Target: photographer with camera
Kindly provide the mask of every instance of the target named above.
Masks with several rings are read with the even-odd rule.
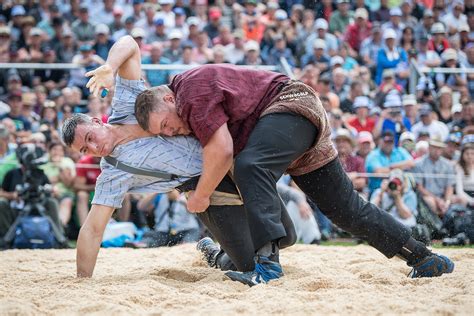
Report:
[[[15,152],[20,163],[20,167],[11,170],[6,174],[2,184],[2,195],[3,199],[0,199],[0,243],[6,242],[4,246],[11,246],[8,244],[18,237],[17,227],[22,224],[20,217],[34,216],[45,217],[49,223],[49,231],[56,239],[60,244],[65,242],[62,226],[59,219],[58,212],[58,205],[56,200],[50,196],[51,191],[49,185],[49,180],[42,170],[37,167],[47,161],[44,151],[32,144],[21,144]],[[24,224],[23,228],[27,229]]]
[[[372,195],[371,202],[388,212],[397,220],[406,226],[412,228],[416,226],[417,204],[417,197],[415,192],[413,191],[402,170],[398,169],[393,169],[388,179],[383,180],[380,188],[374,191]]]

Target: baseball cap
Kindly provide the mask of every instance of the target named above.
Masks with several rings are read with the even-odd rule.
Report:
[[[193,25],[194,26],[199,26],[200,24],[200,20],[199,18],[195,16],[190,16],[192,17],[187,18],[186,22],[189,26]]]
[[[84,3],[80,5],[79,10],[81,12],[88,12],[89,8],[88,8],[87,4]]]
[[[288,16],[287,12],[281,9],[278,9],[275,13],[275,19],[280,20],[285,20],[289,17]]]
[[[462,23],[458,28],[458,32],[470,32],[470,28],[468,24],[466,23]]]
[[[388,94],[385,99],[384,103],[384,107],[387,108],[398,108],[402,106],[402,103],[399,95],[397,94]]]
[[[444,61],[452,60],[456,60],[457,62],[458,56],[457,52],[456,50],[452,48],[448,48],[443,52],[441,56]]]
[[[10,27],[6,26],[0,26],[0,34],[4,34],[9,35],[11,34],[11,30]]]
[[[368,142],[372,144],[373,142],[373,137],[371,133],[367,131],[362,131],[358,134],[357,139],[358,143],[360,144]]]
[[[136,22],[135,18],[132,16],[128,17],[125,19],[125,24],[134,23]]]
[[[275,10],[280,8],[279,4],[277,3],[279,2],[268,2],[267,5],[267,9],[271,9]]]
[[[382,136],[383,141],[393,141],[395,139],[395,135],[393,131],[389,130],[385,130],[383,131],[381,136]]]
[[[433,17],[433,11],[430,9],[425,9],[424,14],[423,12],[423,17]]]
[[[95,34],[109,34],[110,31],[108,26],[105,24],[100,23],[102,24],[97,24],[95,28]]]
[[[175,39],[177,39],[181,40],[183,36],[183,34],[178,30],[172,30],[174,31],[170,32],[169,37],[170,40]]]
[[[184,9],[180,7],[177,7],[173,9],[173,12],[177,15],[186,15],[185,11]]]
[[[235,29],[235,31],[233,33],[233,37],[236,38],[243,39],[244,37],[244,31],[241,29]]]
[[[154,24],[156,26],[160,26],[164,25],[164,19],[160,18],[156,18],[158,19],[155,19]]]
[[[118,15],[122,16],[124,12],[122,8],[118,7],[114,7],[112,13],[114,14],[112,15],[118,16]]]
[[[432,24],[431,30],[430,30],[432,34],[444,34],[446,32],[443,24],[439,22]]]
[[[314,49],[326,49],[326,44],[324,40],[319,38],[318,38],[314,41],[313,45]]]
[[[383,35],[384,40],[391,39],[395,39],[397,38],[397,34],[396,34],[395,30],[394,30],[390,28],[390,29],[385,30],[385,31]]]
[[[316,30],[321,29],[327,30],[328,28],[328,23],[325,19],[321,18],[318,18],[315,22],[315,28]]]
[[[336,65],[340,65],[344,64],[344,59],[340,56],[336,55],[336,56],[331,57],[330,62],[330,66],[332,67]]]
[[[443,86],[443,88],[442,86],[438,93],[438,96],[440,96],[444,94],[452,94],[452,90],[451,88],[447,86]]]
[[[407,140],[409,140],[413,142],[415,142],[415,136],[412,132],[406,131],[402,133],[399,140],[400,142],[401,143],[402,143]]]
[[[30,36],[41,36],[43,35],[43,31],[39,28],[35,27],[36,28],[32,28],[30,31]]]
[[[131,32],[131,36],[134,38],[142,38],[146,37],[146,33],[144,29],[142,28],[137,27],[133,28]]]
[[[10,92],[8,96],[8,99],[19,98],[21,99],[22,97],[22,92],[20,90],[16,90],[11,92]]]
[[[16,5],[12,8],[11,12],[11,16],[22,16],[26,14],[26,11],[22,5]]]
[[[462,104],[458,103],[457,103],[453,105],[451,111],[452,114],[459,113],[461,113],[463,109]]]
[[[209,10],[209,18],[215,20],[216,20],[220,18],[221,18],[222,14],[223,13],[219,10],[221,9],[215,8],[213,8]]]
[[[245,47],[245,51],[250,51],[254,50],[256,51],[260,51],[260,47],[258,43],[258,42],[251,40],[247,42],[244,47]]]
[[[362,18],[366,20],[368,19],[368,13],[366,9],[364,8],[357,8],[354,14],[355,19],[356,18]]]
[[[87,51],[91,51],[92,49],[92,45],[88,44],[82,44],[79,48],[79,50],[83,52]]]
[[[398,7],[393,7],[395,8],[391,8],[389,12],[390,14],[390,16],[400,16],[400,17],[402,16],[402,12],[400,8]]]
[[[387,68],[389,69],[384,69],[382,73],[382,78],[384,79],[390,77],[395,77],[395,71],[391,68]]]
[[[133,4],[140,4],[144,3],[144,0],[133,0],[132,3]]]
[[[365,107],[370,108],[371,102],[369,98],[365,96],[359,96],[355,98],[353,105],[354,109]]]
[[[412,105],[416,105],[417,103],[417,101],[415,95],[411,94],[408,94],[403,96],[402,101],[403,106]]]
[[[420,116],[426,115],[430,115],[428,114],[432,113],[432,108],[430,104],[426,103],[422,104],[419,110],[419,112]]]

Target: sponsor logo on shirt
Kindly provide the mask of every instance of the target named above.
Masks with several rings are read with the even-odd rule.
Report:
[[[310,93],[307,91],[303,91],[305,92],[299,92],[288,94],[282,95],[278,98],[281,100],[294,99],[306,96]]]

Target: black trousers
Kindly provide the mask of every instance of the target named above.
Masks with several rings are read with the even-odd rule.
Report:
[[[279,203],[276,188],[276,182],[286,170],[290,163],[306,151],[314,142],[318,132],[315,126],[304,117],[287,113],[279,113],[265,116],[260,119],[252,133],[245,148],[236,158],[234,171],[236,183],[242,194],[249,222],[250,231],[253,242],[257,249],[272,240],[278,239],[285,235],[284,227],[280,219],[284,206]],[[293,177],[296,183],[309,198],[314,201],[323,213],[341,228],[366,241],[388,257],[393,257],[409,239],[411,231],[374,205],[364,200],[353,188],[352,183],[344,171],[337,158],[322,168],[301,176]]]
[[[222,270],[227,270],[250,271],[254,269],[254,256],[257,249],[254,245],[250,231],[249,221],[243,205],[227,205],[219,206],[211,205],[206,211],[198,214],[199,219],[208,229],[219,244],[223,251],[220,256],[218,263]],[[284,235],[280,242],[281,249],[291,246],[297,241],[297,235],[292,221],[284,206],[280,198],[279,200],[281,204],[279,208],[283,210],[278,216],[284,231]],[[230,177],[226,176],[221,182],[215,190],[227,193],[238,194],[237,188]],[[197,177],[187,182],[177,189],[181,191],[194,190],[197,184],[199,178]]]

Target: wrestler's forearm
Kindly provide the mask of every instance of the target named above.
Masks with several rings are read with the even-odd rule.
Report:
[[[233,158],[233,141],[226,124],[224,124],[215,132],[207,144],[203,147],[203,170],[194,194],[201,197],[210,197],[213,192],[232,166]]]
[[[137,44],[134,39],[130,36],[125,36],[121,38],[112,46],[107,59],[106,64],[110,66],[115,74],[120,70],[125,63],[127,61],[135,54],[139,53],[139,48]]]
[[[114,210],[113,208],[100,205],[93,205],[85,222],[79,233],[77,244],[76,257],[77,277],[91,277],[93,273],[105,228]]]

